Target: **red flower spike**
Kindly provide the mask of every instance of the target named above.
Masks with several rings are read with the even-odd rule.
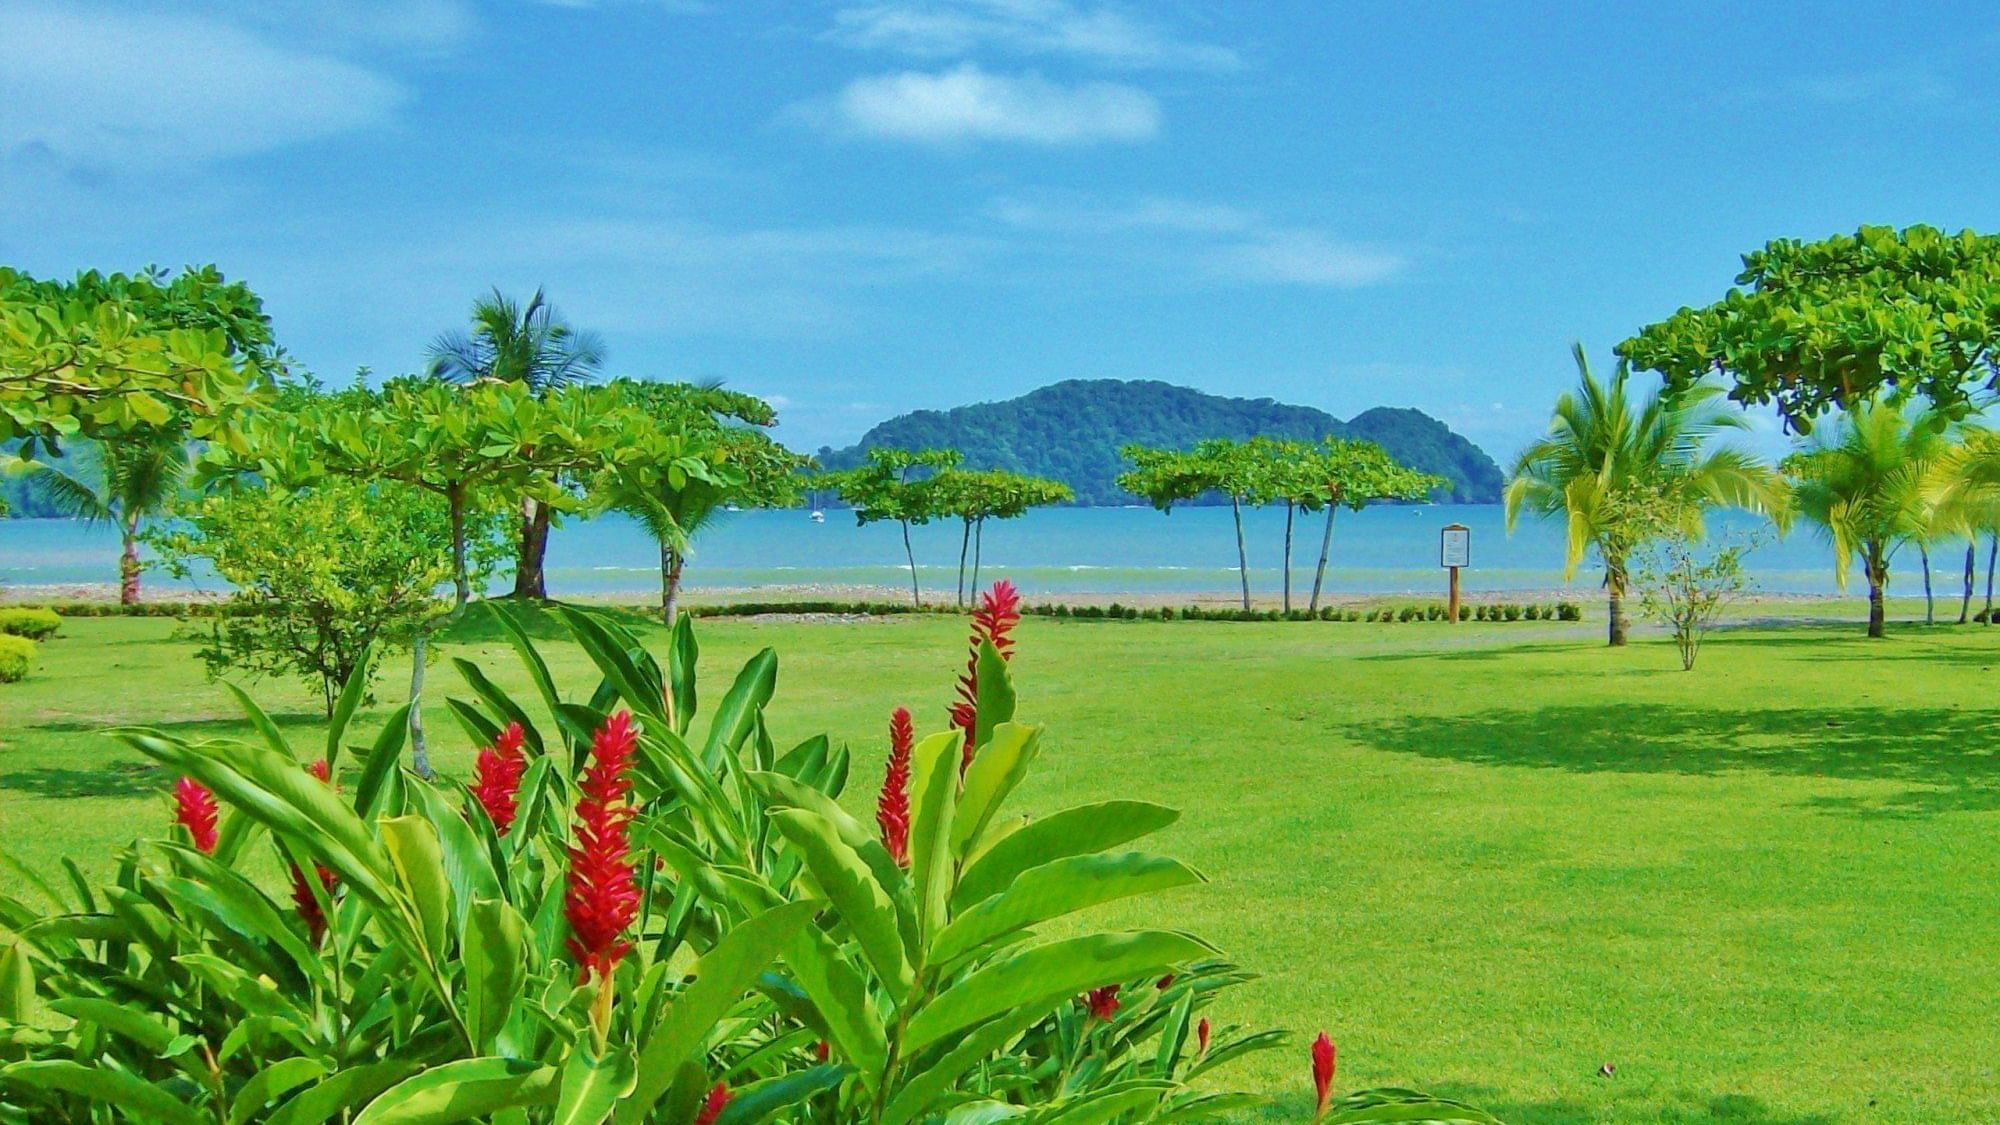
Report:
[[[824,1039],[820,1039],[815,1046],[815,1058],[817,1062],[823,1063],[828,1061],[830,1057],[831,1049],[829,1042]]]
[[[522,751],[524,732],[519,723],[511,723],[497,737],[493,746],[480,751],[475,764],[475,775],[471,791],[501,837],[507,834],[517,814],[516,795],[527,764]]]
[[[1198,1052],[1205,1054],[1209,1045],[1211,1034],[1211,1025],[1208,1017],[1204,1017],[1198,1022],[1197,1029]]]
[[[1119,986],[1113,984],[1093,990],[1081,999],[1093,1018],[1107,1022],[1114,1018],[1120,1007],[1120,1002],[1118,998]]]
[[[892,714],[889,726],[891,746],[877,808],[876,817],[883,844],[898,865],[909,866],[908,843],[910,824],[909,793],[910,763],[914,737],[911,715],[907,708],[898,707]]]
[[[640,897],[629,852],[627,829],[633,811],[627,800],[632,786],[626,775],[637,742],[630,712],[620,711],[607,720],[593,738],[592,761],[579,780],[580,797],[576,806],[577,823],[569,855],[570,863],[564,906],[571,933],[567,946],[578,962],[585,980],[593,973],[607,979],[631,946],[621,937],[636,916]]]
[[[733,1097],[725,1082],[719,1082],[708,1091],[701,1108],[694,1120],[694,1125],[712,1125]]]
[[[303,871],[296,863],[290,866],[293,901],[296,909],[307,928],[311,945],[318,946],[322,940],[327,928],[326,916]],[[313,864],[315,877],[326,897],[331,900],[337,884],[337,875],[329,868],[316,860]],[[323,783],[330,783],[330,764],[324,759],[320,759],[306,765],[307,772]]]
[[[963,731],[961,777],[969,766],[975,751],[974,740],[977,724],[977,671],[982,642],[990,642],[1004,661],[1010,660],[1014,642],[1011,634],[1021,617],[1019,592],[1010,581],[1003,579],[979,597],[973,613],[967,667],[957,684],[958,699],[950,708],[951,723]]]
[[[181,777],[172,790],[176,807],[176,822],[187,830],[196,849],[204,854],[213,853],[218,837],[217,829],[218,805],[212,792],[191,778]]]
[[[1332,1081],[1336,1071],[1337,1049],[1327,1034],[1323,1030],[1314,1041],[1311,1048],[1312,1075],[1316,1093],[1316,1116],[1325,1114],[1330,1097]]]
[[[1160,977],[1156,983],[1156,988],[1161,991],[1164,991],[1171,987],[1175,980],[1175,974],[1170,973]]]

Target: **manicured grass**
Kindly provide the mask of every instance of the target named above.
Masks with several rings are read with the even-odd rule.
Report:
[[[1721,634],[1689,675],[1656,636],[1617,653],[1599,648],[1600,623],[1499,627],[1055,622],[1024,623],[1016,668],[1024,716],[1051,726],[1025,805],[1033,810],[1117,795],[1160,800],[1186,810],[1163,844],[1214,879],[1145,916],[1108,912],[1105,921],[1179,925],[1205,935],[1266,976],[1235,1000],[1230,1017],[1299,1031],[1296,1046],[1242,1067],[1238,1081],[1284,1097],[1271,1120],[1302,1119],[1306,1036],[1324,1026],[1341,1042],[1341,1087],[1402,1083],[1469,1098],[1518,1123],[1734,1121],[1761,1124],[2000,1121],[2000,909],[2000,771],[1989,699],[2000,657],[2000,629],[1903,627],[1871,644],[1855,622]],[[224,691],[206,682],[170,620],[68,621],[27,683],[0,688],[0,834],[9,850],[43,869],[65,856],[100,874],[118,845],[163,820],[162,778],[95,728],[137,722],[218,733],[240,727]],[[857,749],[850,805],[864,806],[879,776],[884,721],[897,702],[937,727],[962,655],[959,620],[902,618],[848,625],[719,620],[702,625],[704,699],[712,705],[743,658],[769,644],[782,655],[772,728],[782,746],[824,729]],[[315,698],[292,684],[253,689],[305,741],[318,723]],[[478,639],[452,646],[513,688],[525,684],[510,649]],[[441,768],[466,769],[466,743],[441,706],[428,719]],[[573,692],[587,691],[581,655],[556,641],[547,650]],[[438,666],[435,699],[462,690],[448,664]]]

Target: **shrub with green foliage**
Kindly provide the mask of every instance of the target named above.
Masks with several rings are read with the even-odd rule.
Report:
[[[0,683],[13,683],[25,679],[31,667],[36,644],[27,638],[8,634],[0,634]]]
[[[48,609],[24,607],[0,607],[0,633],[35,641],[41,641],[53,636],[60,630],[61,616]]]

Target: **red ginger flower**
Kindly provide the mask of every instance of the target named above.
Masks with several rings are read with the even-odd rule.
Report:
[[[1197,1029],[1198,1052],[1205,1054],[1208,1048],[1211,1036],[1211,1025],[1208,1017],[1204,1017],[1198,1022]]]
[[[290,867],[292,897],[296,909],[307,928],[311,944],[317,946],[323,939],[328,924],[325,913],[304,872],[296,863]],[[313,864],[315,877],[329,902],[337,885],[337,874],[316,859]],[[311,775],[322,782],[330,784],[330,764],[325,758],[308,763],[306,769]]]
[[[1021,617],[1019,592],[1010,581],[1004,579],[995,583],[989,592],[980,595],[973,613],[967,667],[957,684],[958,699],[951,707],[951,723],[963,731],[961,777],[970,764],[975,750],[974,742],[977,720],[977,671],[982,642],[990,642],[1003,660],[1010,660],[1014,642],[1011,634]]]
[[[908,843],[910,824],[909,794],[910,766],[914,737],[911,715],[907,708],[898,707],[892,714],[889,726],[891,746],[877,808],[876,817],[883,844],[898,865],[908,867]]]
[[[517,814],[516,795],[527,764],[522,751],[525,734],[519,723],[510,723],[498,736],[492,746],[481,750],[476,760],[472,793],[488,816],[500,837],[507,834]]]
[[[1082,1000],[1094,1018],[1108,1022],[1115,1016],[1120,1007],[1120,1002],[1118,998],[1119,986],[1114,984],[1091,990]]]
[[[632,786],[625,775],[637,742],[630,712],[620,711],[608,719],[593,738],[592,762],[579,781],[581,796],[576,805],[577,818],[564,903],[571,934],[567,944],[587,979],[593,972],[607,979],[631,945],[621,937],[636,916],[640,897],[629,852],[627,829],[633,811],[627,800]]]
[[[213,853],[218,839],[217,829],[218,807],[213,792],[191,778],[181,776],[173,790],[176,807],[176,822],[187,830],[196,849],[205,854]]]
[[[830,1059],[831,1049],[829,1042],[825,1039],[821,1039],[817,1042],[814,1053],[816,1061],[823,1063]]]
[[[1322,1031],[1314,1041],[1311,1047],[1312,1073],[1316,1094],[1316,1117],[1325,1114],[1329,1101],[1332,1081],[1336,1070],[1336,1048],[1326,1032]]]
[[[694,1120],[694,1125],[712,1125],[733,1097],[725,1082],[718,1082],[708,1091],[701,1108]]]

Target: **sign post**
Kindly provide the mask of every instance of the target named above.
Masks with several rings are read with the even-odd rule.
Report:
[[[1469,527],[1454,523],[1441,528],[1440,565],[1449,571],[1448,622],[1456,625],[1460,617],[1460,569],[1469,566]]]

